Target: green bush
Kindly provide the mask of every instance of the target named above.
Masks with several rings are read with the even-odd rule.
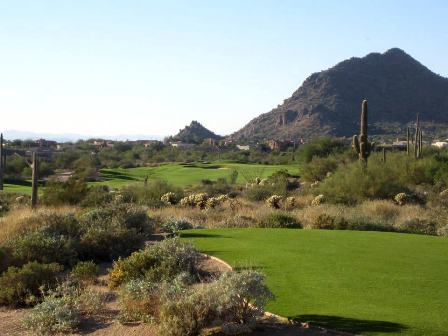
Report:
[[[77,259],[77,251],[73,240],[69,239],[62,235],[53,235],[46,232],[41,229],[15,238],[7,242],[6,244],[12,252],[12,256],[15,262],[19,265],[34,261],[45,264],[54,262],[65,265],[73,265]]]
[[[316,193],[325,195],[327,201],[335,203],[339,203],[354,204],[369,199],[390,199],[400,192],[408,190],[405,185],[401,182],[396,173],[395,167],[390,163],[385,165],[376,160],[370,160],[367,169],[364,169],[359,162],[355,162],[346,166],[340,168],[329,178],[324,179],[319,185]]]
[[[101,185],[90,188],[88,192],[83,199],[80,204],[83,207],[98,207],[103,206],[112,202],[113,200],[113,195],[110,191],[109,187]]]
[[[45,204],[53,206],[63,204],[72,204],[74,205],[80,203],[84,198],[88,192],[88,187],[86,183],[79,179],[71,178],[66,182],[52,182],[47,184],[43,190],[42,201]]]
[[[320,181],[324,180],[328,174],[334,172],[338,166],[338,159],[332,156],[328,157],[314,157],[309,163],[305,164],[301,167],[301,174],[304,180],[311,182]]]
[[[114,262],[109,274],[109,285],[113,288],[118,286],[132,279],[145,278],[151,282],[158,282],[172,279],[181,273],[196,274],[196,264],[200,256],[197,250],[191,244],[183,243],[177,238],[172,239],[167,239],[155,245],[149,246],[142,250],[131,254],[128,258],[118,260]]]
[[[252,187],[245,190],[244,195],[248,200],[257,202],[264,201],[272,195],[275,194],[273,186],[269,185],[258,185],[253,187]]]
[[[56,284],[58,275],[60,274],[63,268],[61,265],[55,263],[47,264],[42,264],[35,262],[30,262],[20,268],[14,267],[10,267],[4,272],[0,278],[0,305],[20,306],[33,304],[39,301],[42,296],[42,288],[53,288]]]
[[[311,161],[315,157],[326,157],[332,154],[339,154],[348,148],[342,141],[328,137],[320,137],[322,138],[317,138],[308,143],[301,146],[297,152],[297,158],[300,162],[307,163]]]
[[[13,265],[13,261],[12,252],[10,248],[4,246],[0,246],[0,276],[8,267]]]
[[[426,220],[416,218],[405,221],[398,226],[398,230],[401,232],[418,234],[433,235],[437,235],[437,224],[433,222]]]
[[[123,204],[119,204],[93,210],[85,214],[80,218],[80,222],[82,233],[80,239],[80,254],[82,260],[93,260],[97,261],[112,260],[120,256],[125,256],[129,254],[142,246],[147,238],[153,231],[154,226],[143,209],[131,205]]]
[[[163,207],[165,204],[161,199],[162,196],[170,192],[174,192],[179,199],[183,197],[183,191],[180,189],[173,186],[167,182],[163,180],[154,180],[156,181],[149,182],[147,186],[140,185],[138,186],[135,185],[124,188],[121,192],[125,201],[139,204],[144,205],[155,208]]]
[[[283,212],[272,212],[265,217],[260,220],[258,226],[265,228],[302,228],[302,224],[300,223],[298,219],[293,216]]]
[[[70,274],[73,279],[77,281],[89,283],[93,283],[96,280],[99,273],[99,267],[92,261],[81,261],[74,266]]]

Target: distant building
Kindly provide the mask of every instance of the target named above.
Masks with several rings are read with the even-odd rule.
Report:
[[[186,148],[191,146],[191,144],[186,143],[179,141],[175,141],[177,142],[170,142],[170,145],[175,148]]]
[[[149,147],[149,146],[157,144],[161,144],[162,142],[158,140],[137,140],[133,141],[126,141],[126,143],[133,145],[141,145],[145,147]]]
[[[446,148],[448,147],[448,142],[446,141],[436,141],[431,144],[433,146],[441,149]]]
[[[43,139],[39,139],[37,140],[36,141],[36,147],[41,148],[57,148],[58,144],[56,141],[47,140]]]
[[[250,145],[236,145],[236,146],[239,150],[246,151],[250,150]]]

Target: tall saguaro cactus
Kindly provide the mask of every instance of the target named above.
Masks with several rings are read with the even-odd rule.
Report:
[[[31,208],[35,208],[37,204],[38,192],[38,183],[39,167],[39,163],[36,152],[33,152],[32,157],[32,162],[31,166],[32,170],[32,187],[31,204]]]
[[[410,153],[410,127],[407,127],[407,154],[409,157]]]
[[[416,159],[420,158],[422,153],[423,147],[423,134],[421,129],[420,126],[419,114],[417,114],[416,125],[415,133],[414,138],[414,158]]]
[[[4,156],[3,141],[3,134],[0,134],[0,190],[3,190],[4,186]]]
[[[354,134],[353,141],[352,145],[355,151],[358,153],[360,161],[366,166],[368,158],[374,146],[374,143],[368,141],[368,105],[367,100],[363,100],[362,104],[361,117],[360,128],[360,132],[359,136]]]

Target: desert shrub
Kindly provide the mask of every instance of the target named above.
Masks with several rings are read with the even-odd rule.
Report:
[[[140,278],[138,279],[133,279],[124,284],[120,289],[120,312],[119,319],[121,323],[138,322],[151,322],[158,314],[159,304],[160,284],[151,283],[145,279]]]
[[[225,273],[215,282],[188,289],[179,290],[177,286],[170,294],[161,296],[160,313],[159,317],[160,325],[160,334],[173,336],[196,335],[205,327],[213,323],[243,323],[252,321],[255,317],[260,316],[267,301],[274,297],[265,284],[263,275],[254,271],[244,271],[240,273]]]
[[[161,207],[165,205],[161,198],[164,195],[170,192],[174,193],[180,198],[182,198],[183,192],[182,190],[173,186],[167,182],[163,180],[156,180],[148,183],[147,186],[130,186],[123,188],[121,192],[124,199],[128,202],[136,203],[147,206],[157,208]]]
[[[325,195],[327,200],[334,203],[340,203],[353,204],[358,203],[367,199],[390,199],[400,192],[407,189],[405,185],[397,177],[396,170],[388,160],[388,164],[383,164],[376,160],[370,160],[366,170],[357,162],[348,165],[340,168],[329,178],[323,180],[317,188],[319,193]]]
[[[301,162],[307,163],[311,161],[315,157],[326,157],[332,154],[339,154],[343,152],[347,148],[345,144],[341,141],[330,137],[320,137],[322,138],[317,138],[306,144],[300,146],[297,152],[297,159]]]
[[[31,311],[26,314],[23,321],[25,327],[30,330],[39,335],[52,335],[60,333],[67,333],[75,331],[80,322],[80,313],[73,300],[68,297],[58,297],[50,296],[45,298],[43,302],[34,307]]]
[[[3,246],[0,245],[0,274],[2,274],[9,266],[13,265],[13,261],[12,252],[10,248]]]
[[[74,280],[82,282],[93,283],[96,279],[99,273],[99,267],[92,261],[81,261],[75,265],[71,271],[70,275]]]
[[[280,207],[280,202],[282,201],[282,197],[277,195],[272,195],[266,200],[266,204],[270,207],[275,209],[279,209]]]
[[[20,306],[33,304],[39,301],[42,296],[42,288],[52,288],[57,283],[57,276],[62,272],[62,266],[56,263],[46,264],[42,264],[35,262],[30,262],[20,268],[14,267],[10,267],[4,272],[0,278],[0,304],[5,305]]]
[[[437,230],[437,235],[441,236],[448,237],[448,224],[446,225],[445,225],[441,227]]]
[[[161,201],[166,204],[169,205],[173,205],[177,204],[177,198],[176,194],[172,192],[169,192],[161,196]]]
[[[144,241],[153,231],[153,224],[143,209],[127,204],[119,204],[93,210],[83,215],[80,219],[80,224],[82,229],[82,233],[80,239],[80,252],[83,260],[94,260],[98,261],[105,260],[111,260],[119,256],[128,255],[143,245]]]
[[[86,183],[79,179],[71,178],[66,182],[49,182],[43,190],[42,201],[45,204],[55,206],[53,205],[68,204],[76,204],[80,203],[88,192],[88,187]]]
[[[49,335],[72,332],[77,328],[80,323],[82,318],[88,316],[93,316],[102,310],[104,302],[104,295],[91,289],[86,289],[66,282],[63,283],[54,290],[48,292],[41,303],[37,305],[25,315],[23,322],[25,327],[40,335]]]
[[[374,200],[372,201],[367,201],[363,202],[360,206],[360,210],[365,216],[369,218],[373,218],[381,222],[393,223],[399,215],[401,210],[404,210],[404,208],[401,208],[391,201],[385,200]]]
[[[197,250],[190,244],[181,242],[177,237],[172,239],[167,239],[157,244],[147,247],[141,251],[135,252],[125,259],[119,259],[114,262],[109,274],[109,285],[113,288],[118,286],[132,279],[145,278],[151,282],[158,282],[175,278],[179,274],[185,272],[192,274],[196,274],[196,264],[200,256]]]
[[[416,218],[415,218],[403,222],[398,225],[397,228],[400,232],[412,233],[416,234],[435,235],[437,235],[437,224],[434,222],[428,220]]]
[[[6,246],[10,247],[14,261],[19,265],[22,265],[28,262],[35,261],[41,263],[50,263],[54,262],[65,265],[73,265],[77,259],[77,253],[74,241],[62,235],[53,235],[48,233],[41,229],[13,239],[6,242]]]
[[[259,272],[248,270],[250,271],[234,272],[225,273],[211,286],[215,287],[215,292],[219,294],[218,298],[218,310],[220,319],[225,322],[231,322],[244,323],[249,322],[262,315],[264,311],[264,307],[268,301],[273,299],[274,296],[265,283],[265,276]]]
[[[191,336],[198,335],[200,331],[214,320],[216,315],[216,302],[217,298],[215,291],[211,291],[207,286],[201,286],[191,290],[186,290],[175,296],[161,302],[159,319],[160,335],[165,336]]]
[[[335,221],[336,221],[335,217],[329,215],[325,213],[321,213],[311,224],[311,228],[314,229],[323,229],[330,230],[335,229]]]
[[[301,228],[302,226],[298,219],[293,216],[286,213],[280,212],[273,212],[262,218],[259,222],[259,227],[270,228]]]
[[[311,162],[304,164],[301,168],[301,175],[305,181],[313,182],[316,181],[320,181],[326,178],[328,173],[334,172],[338,166],[338,161],[334,156],[326,157],[316,157],[318,156],[312,158]]]
[[[182,230],[186,230],[191,229],[193,228],[192,224],[186,219],[176,219],[178,218],[171,217],[166,220],[161,226],[162,231],[169,233],[176,234],[180,231]]]
[[[108,186],[101,185],[99,186],[91,187],[83,199],[80,204],[83,207],[100,207],[112,202],[114,197],[110,190]]]
[[[296,198],[291,196],[292,197],[287,197],[285,201],[286,207],[289,208],[294,208],[296,205]]]
[[[196,207],[202,209],[206,208],[207,204],[207,201],[209,198],[208,194],[204,193],[200,193],[196,194],[192,194],[181,199],[180,204],[181,206],[188,207]]]
[[[259,185],[252,187],[245,190],[244,195],[248,200],[257,202],[262,201],[264,201],[274,193],[274,189],[273,186],[269,185]]]
[[[311,206],[318,206],[324,203],[325,201],[325,196],[323,194],[319,194],[321,195],[317,195],[313,200],[312,199]]]
[[[405,205],[409,200],[409,196],[405,193],[403,192],[396,194],[394,198],[395,202],[399,205]]]

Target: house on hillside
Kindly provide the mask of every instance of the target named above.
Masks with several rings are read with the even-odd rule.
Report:
[[[250,149],[250,145],[236,145],[237,148],[242,151],[249,151]]]
[[[444,140],[446,141],[436,141],[438,140],[434,141],[431,145],[438,148],[443,149],[448,147],[448,141]]]

